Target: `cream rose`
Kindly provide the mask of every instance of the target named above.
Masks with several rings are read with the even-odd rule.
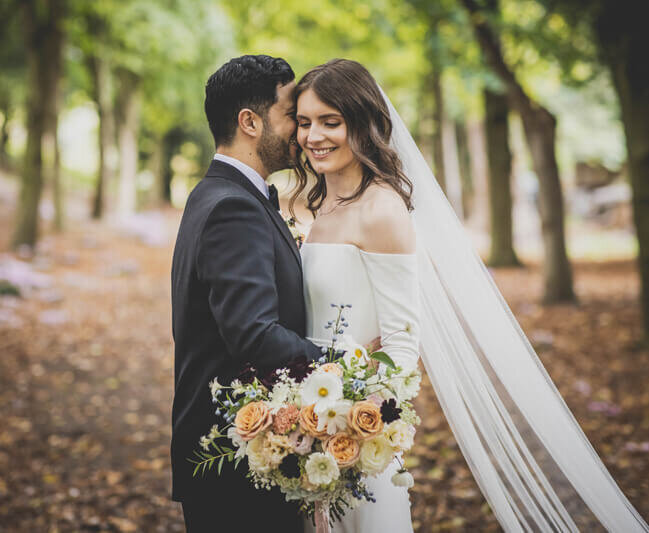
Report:
[[[383,435],[375,438],[362,442],[359,459],[362,470],[369,475],[378,475],[384,471],[394,457],[394,451],[387,439]]]
[[[259,435],[248,443],[246,450],[246,456],[247,454],[250,469],[263,474],[271,471],[272,466],[268,458],[264,452],[265,436],[263,435]]]
[[[269,427],[272,422],[272,415],[268,407],[262,402],[251,402],[240,409],[237,413],[234,424],[238,433],[244,441],[250,441],[256,437],[259,433]]]
[[[299,419],[300,425],[305,432],[313,437],[320,439],[324,438],[328,436],[326,429],[318,431],[317,427],[318,425],[318,418],[314,411],[314,404],[300,408]]]
[[[345,433],[341,432],[334,435],[325,442],[324,446],[324,450],[330,453],[334,458],[339,467],[343,468],[355,464],[358,460],[360,452],[360,445],[357,440]]]
[[[380,408],[374,403],[370,401],[359,401],[353,405],[348,413],[347,418],[348,425],[354,436],[361,440],[365,440],[373,437],[382,432],[384,425],[381,416]]]
[[[414,442],[414,427],[413,427],[402,420],[396,420],[384,427],[383,434],[393,447],[398,451],[405,451],[410,449]]]

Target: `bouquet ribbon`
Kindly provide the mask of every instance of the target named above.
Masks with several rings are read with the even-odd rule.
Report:
[[[315,515],[314,517],[315,521],[316,533],[331,533],[329,517],[329,513],[326,507],[322,501],[315,502]]]

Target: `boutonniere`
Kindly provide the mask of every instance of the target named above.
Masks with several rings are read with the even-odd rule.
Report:
[[[292,236],[295,241],[298,248],[299,249],[303,243],[305,239],[305,235],[299,231],[296,223],[296,219],[292,216],[288,217],[284,215],[284,213],[280,211],[282,217],[286,223],[290,232]]]

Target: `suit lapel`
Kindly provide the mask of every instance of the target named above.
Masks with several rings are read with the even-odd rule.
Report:
[[[280,214],[269,201],[251,182],[247,177],[234,167],[226,163],[213,159],[205,178],[214,177],[219,177],[227,179],[236,183],[245,189],[258,199],[269,214],[271,219],[285,240],[298,264],[300,268],[300,274],[302,271],[300,254],[294,239],[290,232],[286,223]]]

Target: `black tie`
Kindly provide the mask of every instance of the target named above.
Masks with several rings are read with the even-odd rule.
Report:
[[[277,189],[275,185],[271,184],[268,189],[269,193],[269,200],[276,210],[280,210],[278,195]]]

